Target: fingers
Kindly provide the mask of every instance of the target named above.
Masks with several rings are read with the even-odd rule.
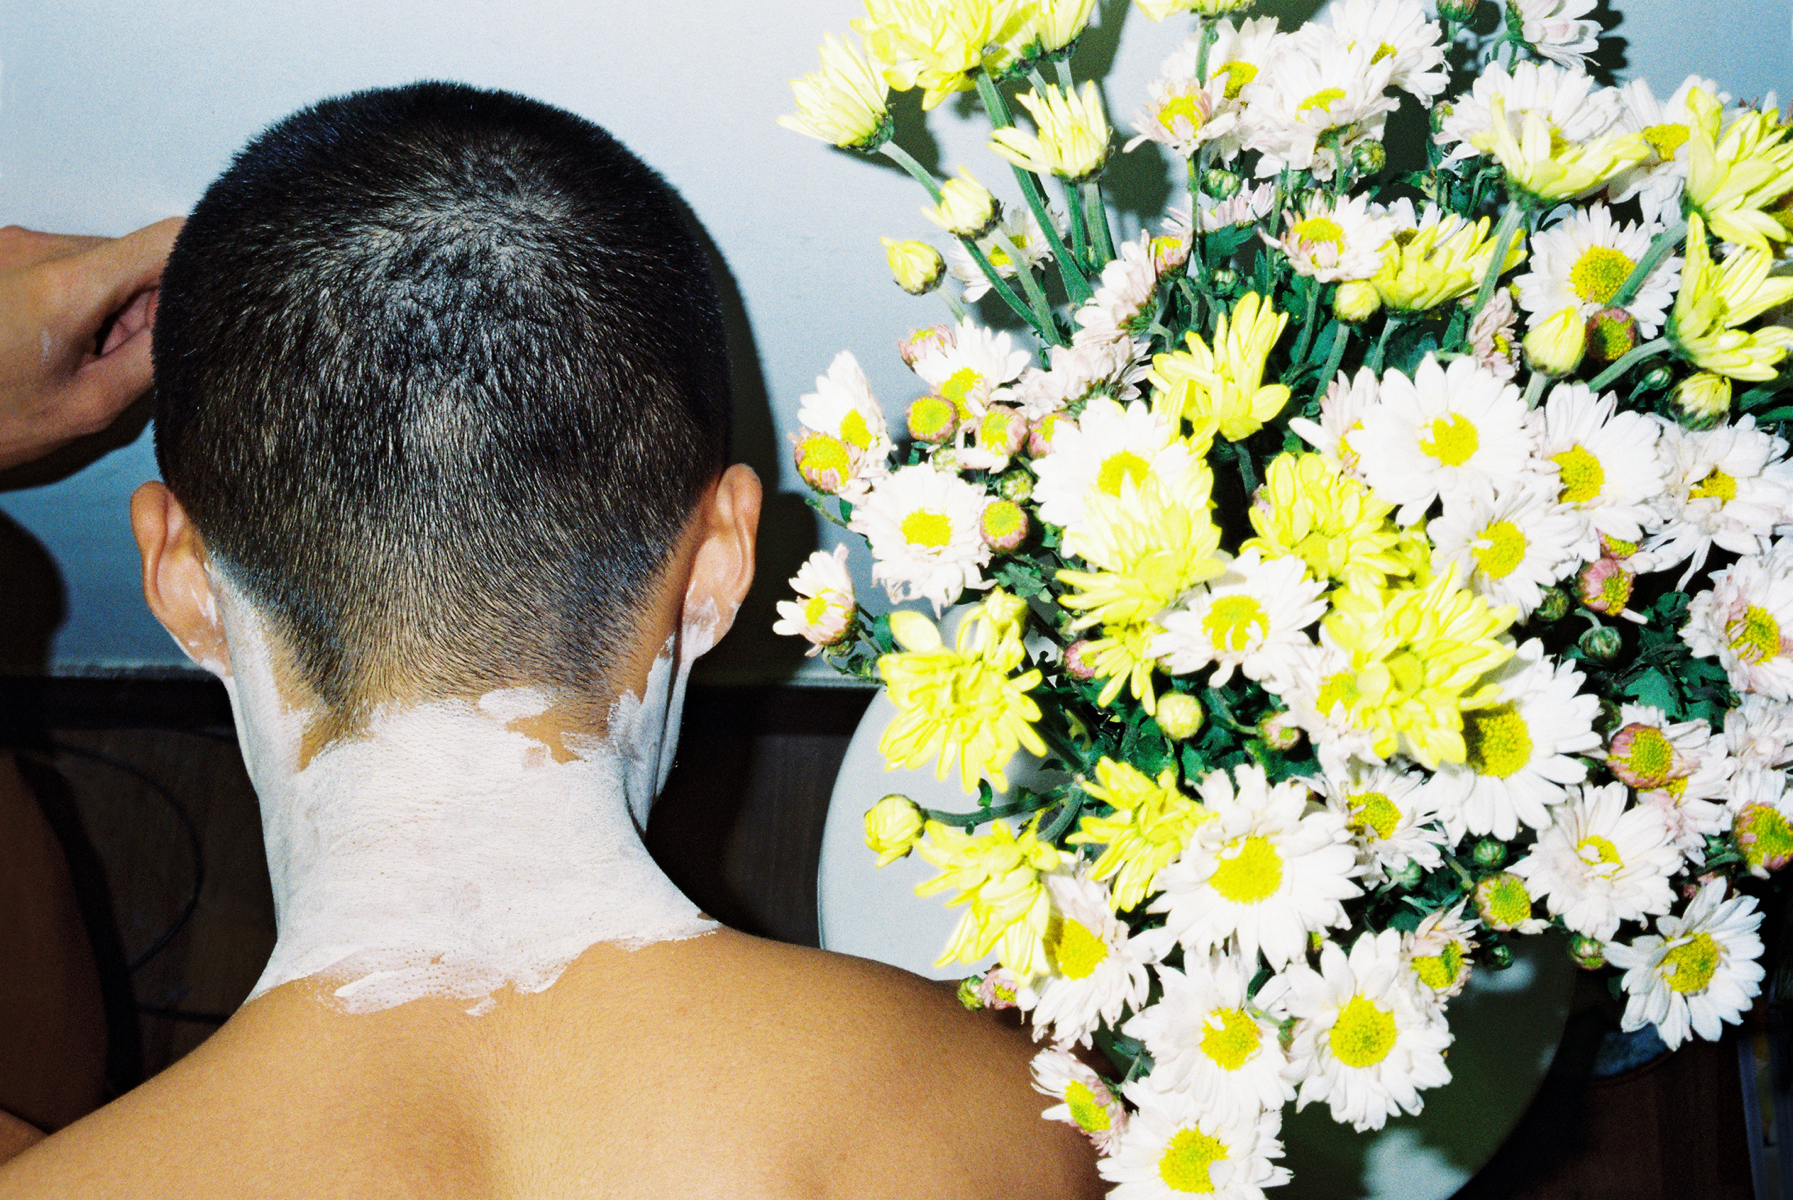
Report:
[[[36,231],[15,225],[0,226],[0,271],[27,268],[41,263],[91,250],[105,244],[109,239],[93,236],[59,234]]]
[[[123,308],[138,293],[151,289],[159,281],[163,267],[184,219],[176,217],[164,220],[98,246],[80,256],[79,267],[70,283],[67,298],[70,303],[96,319],[91,322],[94,330],[105,317]]]

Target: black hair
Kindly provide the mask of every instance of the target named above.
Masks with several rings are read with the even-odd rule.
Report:
[[[575,115],[515,94],[428,81],[324,100],[277,123],[251,141],[207,190],[180,234],[163,275],[154,334],[156,451],[161,472],[221,567],[273,623],[301,679],[338,714],[395,694],[464,693],[521,681],[582,690],[603,679],[698,500],[726,461],[731,413],[726,345],[714,280],[671,187],[604,130]]]

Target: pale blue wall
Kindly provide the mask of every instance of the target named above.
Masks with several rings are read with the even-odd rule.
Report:
[[[9,4],[0,9],[0,222],[114,234],[186,209],[247,136],[311,99],[362,87],[436,76],[519,90],[577,111],[610,128],[679,187],[725,259],[755,353],[745,358],[743,452],[779,491],[767,513],[764,602],[817,536],[784,454],[798,398],[839,348],[855,349],[894,420],[916,389],[891,349],[902,331],[943,317],[937,300],[913,301],[890,285],[875,236],[929,237],[917,191],[899,176],[774,127],[772,118],[789,108],[786,79],[813,68],[815,43],[861,11],[847,0],[658,0],[651,4],[579,0],[314,0],[246,5],[230,0],[98,0],[85,4]],[[185,661],[143,609],[124,509],[131,487],[155,473],[147,434],[59,480],[0,492],[0,508],[48,550],[60,575],[66,614],[51,647],[56,671],[178,666]],[[1789,0],[1634,0],[1622,27],[1632,64],[1667,90],[1689,69],[1703,68],[1740,96],[1792,85]],[[1135,12],[1126,16],[1108,95],[1117,124],[1125,122],[1183,25],[1153,26]],[[766,612],[748,610],[756,629],[729,638],[710,666],[711,678],[750,679],[782,675],[796,656],[762,630]],[[942,165],[964,161],[993,185],[1002,174],[981,146],[983,133],[944,105],[930,124]],[[906,133],[909,148],[925,155],[928,146]],[[1124,7],[1104,2],[1111,25]]]

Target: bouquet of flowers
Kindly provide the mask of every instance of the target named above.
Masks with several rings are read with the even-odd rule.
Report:
[[[1506,965],[1512,937],[1560,927],[1582,967],[1614,969],[1628,1030],[1654,1024],[1669,1047],[1739,1020],[1763,980],[1760,897],[1793,848],[1793,467],[1781,429],[1793,290],[1793,126],[1692,76],[1662,100],[1643,82],[1601,87],[1583,68],[1599,32],[1588,0],[1436,0],[1337,0],[1319,22],[1285,31],[1238,0],[1138,0],[1153,20],[1194,9],[1190,35],[1152,83],[1127,151],[1151,144],[1187,163],[1188,197],[1155,229],[1118,242],[1100,181],[1114,141],[1099,89],[1070,69],[1093,0],[868,0],[859,48],[831,37],[784,124],[844,148],[889,157],[917,178],[951,247],[884,239],[895,279],[914,294],[940,290],[955,320],[915,332],[899,347],[920,392],[894,434],[853,355],[841,353],[802,402],[794,458],[820,512],[864,538],[891,602],[928,601],[875,616],[858,605],[842,548],[806,562],[778,622],[843,672],[882,683],[898,713],[880,742],[888,764],[958,772],[965,811],[929,811],[890,795],[866,813],[867,842],[883,863],[914,851],[940,870],[922,889],[966,910],[941,961],[1000,962],[960,987],[966,1004],[1021,1007],[1042,1042],[1033,1082],[1098,1148],[1115,1196],[1258,1195],[1289,1177],[1277,1162],[1283,1105],[1325,1103],[1336,1120],[1372,1130],[1448,1081],[1449,1005],[1476,964]],[[886,103],[891,89],[922,89],[922,107],[975,90],[1020,199],[1001,202],[967,171],[939,180],[898,145]],[[1423,108],[1430,135],[1408,170],[1390,164],[1383,132],[1402,103]],[[1019,751],[1035,757],[1026,786],[1007,778]],[[1100,1073],[1068,1050],[1099,1049]]]

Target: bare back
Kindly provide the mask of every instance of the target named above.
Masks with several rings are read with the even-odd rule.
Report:
[[[1039,1118],[1050,1101],[1029,1087],[1030,1039],[991,1015],[965,1012],[944,987],[879,964],[725,932],[631,951],[596,945],[544,993],[502,997],[493,1012],[472,1018],[449,1000],[426,1000],[355,1017],[327,1009],[311,981],[280,988],[245,1008],[199,1050],[127,1096],[0,1168],[0,1200],[29,1196],[436,1197],[986,1197],[997,1192],[1050,1198],[1100,1195],[1093,1152],[1074,1129]]]

